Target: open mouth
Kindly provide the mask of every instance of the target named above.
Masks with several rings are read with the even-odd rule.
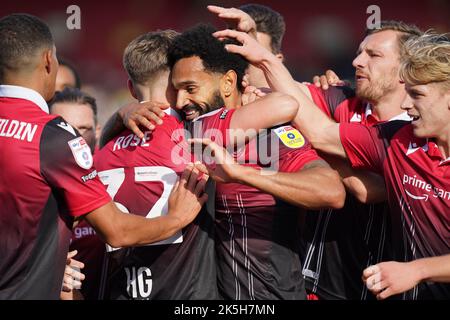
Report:
[[[416,115],[414,115],[408,114],[408,115],[412,120],[414,122],[420,119],[420,116]]]
[[[199,116],[200,114],[200,112],[195,108],[187,108],[183,110],[183,111],[185,115],[185,119],[189,121],[193,120]]]

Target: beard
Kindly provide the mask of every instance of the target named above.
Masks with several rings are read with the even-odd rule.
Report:
[[[218,90],[213,93],[213,94],[209,101],[205,103],[202,105],[196,103],[192,103],[188,105],[187,105],[182,109],[186,112],[187,111],[192,111],[196,112],[199,116],[210,112],[218,109],[224,106],[224,101],[221,96],[219,90]],[[185,119],[186,120],[190,121],[194,119],[186,119],[186,116]]]
[[[356,96],[361,99],[373,103],[379,101],[382,97],[395,90],[398,83],[398,68],[395,68],[389,73],[375,80],[372,78],[370,79],[370,83],[366,83],[362,86],[356,85]]]

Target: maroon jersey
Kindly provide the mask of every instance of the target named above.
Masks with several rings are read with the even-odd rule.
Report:
[[[225,299],[306,299],[304,281],[301,274],[301,266],[298,254],[299,236],[297,226],[299,209],[255,188],[235,183],[222,184],[218,183],[216,187],[216,250],[218,258],[218,285],[221,293]],[[251,166],[259,170],[264,167],[292,173],[301,170],[306,164],[319,158],[310,145],[297,130],[289,125],[283,125],[260,134],[241,149],[234,152],[235,159],[245,160],[243,165]],[[197,118],[193,124],[193,136],[198,137],[209,137],[216,141],[222,141],[222,145],[226,147],[229,140],[228,131],[234,111],[222,108]],[[262,159],[268,155],[267,159]]]
[[[58,299],[60,293],[73,222],[73,217],[81,216],[106,204],[111,200],[97,176],[97,172],[92,164],[92,157],[89,147],[80,135],[60,117],[48,115],[48,107],[42,97],[34,90],[13,86],[0,86],[0,170],[0,299]]]
[[[361,204],[352,194],[347,194],[345,205],[342,209],[336,210],[331,209],[307,212],[303,227],[301,247],[301,256],[303,263],[303,274],[305,278],[307,290],[325,299],[347,299],[356,300],[375,299],[361,280],[362,271],[370,265],[386,260],[391,260],[390,237],[390,216],[388,206],[386,202],[378,204]],[[380,122],[372,113],[371,106],[355,96],[354,91],[347,87],[331,87],[326,91],[311,85],[309,89],[316,105],[331,118],[340,123],[359,123],[370,126]]]
[[[102,290],[105,299],[214,299],[218,297],[217,292],[213,232],[213,217],[205,208],[191,224],[170,238],[150,245],[124,249],[108,248],[107,269],[105,276],[106,281]],[[166,114],[163,124],[151,132],[147,130],[142,140],[127,130],[123,132],[96,153],[95,158],[100,177],[118,206],[124,211],[151,218],[167,213],[168,207],[168,198],[172,189],[188,162],[192,160],[192,155],[187,151],[184,139],[183,126],[175,117]]]
[[[450,159],[443,159],[435,143],[431,140],[419,139],[414,136],[411,125],[404,125],[409,122],[396,121],[370,128],[353,124],[340,124],[340,135],[343,146],[353,167],[367,169],[383,174],[386,182],[389,203],[391,210],[394,230],[395,260],[400,261],[409,261],[421,258],[450,254]],[[410,299],[432,298],[445,299],[450,298],[450,285],[426,282],[403,294],[403,298]]]
[[[69,251],[77,250],[78,252],[74,259],[83,262],[85,266],[81,271],[85,276],[80,290],[85,300],[97,300],[99,297],[100,282],[102,271],[105,252],[105,244],[96,234],[95,230],[84,220],[81,220],[73,229]]]

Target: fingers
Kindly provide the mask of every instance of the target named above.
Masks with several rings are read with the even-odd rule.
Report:
[[[244,43],[246,38],[249,36],[245,33],[234,30],[227,29],[225,30],[218,31],[213,33],[213,36],[220,39],[221,38],[233,38],[242,43]]]
[[[247,74],[244,74],[242,81],[242,86],[244,89],[248,86],[250,85],[250,78],[249,74],[245,73]]]
[[[145,138],[144,137],[144,133],[141,131],[136,122],[129,120],[131,121],[129,121],[124,122],[124,125],[128,128],[137,136],[141,139]]]
[[[325,73],[325,75],[328,80],[328,81],[330,84],[338,82],[340,79],[334,71],[329,69]]]
[[[208,169],[205,164],[202,163],[198,161],[195,163],[195,167],[198,171],[199,169],[199,172],[203,173],[203,175],[208,175],[210,174]]]
[[[380,272],[380,267],[377,265],[372,265],[363,270],[363,282],[371,276],[375,275],[375,274]]]
[[[184,188],[187,186],[187,182],[188,182],[191,175],[192,171],[194,167],[192,163],[189,163],[186,167],[182,174],[180,179],[179,184],[177,187],[177,190],[180,186]]]
[[[191,173],[187,182],[187,189],[191,191],[194,191],[196,186],[199,174],[199,171],[194,167],[191,172]]]
[[[75,268],[83,269],[85,266],[83,262],[73,259],[70,259],[69,266]]]
[[[195,186],[194,193],[197,197],[199,197],[204,193],[206,184],[208,179],[208,175],[202,175],[202,176]]]
[[[225,8],[218,6],[212,5],[208,5],[207,8],[210,12],[218,14],[224,11],[225,9]]]
[[[321,86],[320,80],[320,76],[317,75],[313,77],[313,83],[315,86],[320,88]]]
[[[199,198],[199,202],[202,207],[205,203],[206,203],[208,199],[208,195],[207,193],[203,193],[203,195]]]
[[[78,252],[77,250],[74,250],[69,252],[68,251],[67,260],[68,261],[75,256]]]
[[[386,287],[386,283],[383,282],[379,273],[376,274],[366,279],[365,283],[367,288],[371,291],[376,294],[377,293],[384,289]]]
[[[387,298],[396,293],[389,287],[387,288],[376,295],[376,297],[378,300],[382,300]]]
[[[326,76],[322,75],[321,77],[320,75],[320,83],[323,90],[327,90],[329,87],[329,85],[328,80]]]

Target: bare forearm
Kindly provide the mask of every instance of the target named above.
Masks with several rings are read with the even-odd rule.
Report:
[[[103,127],[103,128],[99,143],[100,149],[104,146],[116,136],[125,129],[125,127],[121,118],[118,112],[116,112],[111,116]]]
[[[421,281],[446,282],[450,282],[450,254],[446,255],[415,260],[409,263],[416,268],[419,272]]]
[[[259,189],[293,205],[309,209],[317,209],[330,207],[333,208],[339,208],[343,206],[345,195],[345,191],[337,173],[327,168],[316,167],[294,173],[282,173],[282,172],[262,174],[261,171],[248,167],[244,167],[239,176],[239,182]]]
[[[386,192],[384,180],[380,175],[367,171],[353,169],[345,160],[331,156],[324,156],[324,159],[329,163],[331,167],[338,171],[342,179],[342,181],[347,191],[355,196],[361,203],[378,203],[386,200]]]
[[[94,228],[102,240],[114,247],[138,246],[155,242],[166,239],[173,235],[183,227],[184,227],[179,220],[168,215],[158,217],[149,219],[137,215],[124,213],[117,209],[114,204],[110,203],[86,215],[86,219]]]

